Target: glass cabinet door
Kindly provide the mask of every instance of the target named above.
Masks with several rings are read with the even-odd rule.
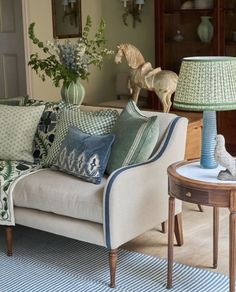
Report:
[[[222,29],[221,34],[221,54],[224,55],[236,57],[236,0],[221,0],[221,23],[220,25]],[[236,127],[236,111],[223,111],[218,113],[218,132],[224,135],[226,141],[226,145],[227,151],[229,151],[231,155],[236,155],[236,133],[235,129]]]
[[[232,56],[236,56],[236,1],[234,0],[224,0],[223,3],[223,24],[224,30],[223,41],[224,39],[223,45],[223,49],[222,51],[223,55]]]
[[[218,54],[215,48],[216,37],[216,30],[215,25],[216,21],[215,17],[214,0],[196,0],[192,1],[176,0],[164,0],[162,5],[163,13],[163,67],[166,69],[172,70],[178,73],[180,68],[181,58],[189,56],[214,55]]]
[[[164,69],[173,70],[178,74],[180,69],[181,59],[188,56],[202,56],[221,55],[236,56],[236,0],[155,0],[156,28],[155,32],[156,40],[156,65],[160,66]],[[230,153],[236,156],[236,111],[222,111],[218,113],[218,132],[223,134],[226,140],[226,147]]]

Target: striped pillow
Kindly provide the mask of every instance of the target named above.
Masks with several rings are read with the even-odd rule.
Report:
[[[159,125],[157,116],[153,116],[149,118],[144,116],[139,110],[134,102],[130,101],[125,108],[118,119],[112,131],[113,134],[115,134],[115,139],[110,156],[107,167],[106,171],[109,175],[115,170],[121,167],[129,165],[146,161],[150,156],[157,142],[159,133]]]

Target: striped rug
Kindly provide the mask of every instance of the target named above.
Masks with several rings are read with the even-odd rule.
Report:
[[[219,274],[179,264],[175,264],[174,269],[174,278],[173,287],[170,291],[165,288],[166,282],[166,272],[167,264],[166,260],[138,253],[126,251],[121,249],[119,252],[119,259],[117,273],[117,289],[112,289],[108,288],[109,278],[108,255],[107,250],[104,248],[70,239],[35,230],[28,228],[17,226],[14,241],[15,245],[13,258],[10,258],[5,255],[5,246],[2,229],[0,229],[0,291],[3,292],[60,292],[66,291],[71,292],[79,291],[86,292],[114,291],[131,292],[160,292],[164,291],[179,292],[224,292],[228,291],[228,278]]]

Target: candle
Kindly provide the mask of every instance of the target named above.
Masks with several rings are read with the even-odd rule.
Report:
[[[135,0],[135,2],[138,6],[139,10],[143,9],[142,8],[142,5],[144,5],[144,0]]]

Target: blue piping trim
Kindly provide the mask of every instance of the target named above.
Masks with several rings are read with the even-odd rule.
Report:
[[[112,185],[114,181],[117,177],[119,174],[128,169],[135,168],[141,165],[145,165],[153,162],[160,158],[163,154],[168,145],[174,129],[178,121],[181,117],[176,117],[173,121],[170,126],[163,144],[162,147],[155,156],[151,159],[143,163],[138,164],[125,167],[122,168],[114,173],[109,181],[106,189],[105,198],[105,226],[106,240],[106,244],[107,248],[111,249],[110,234],[110,220],[109,207],[110,193]]]

